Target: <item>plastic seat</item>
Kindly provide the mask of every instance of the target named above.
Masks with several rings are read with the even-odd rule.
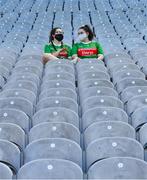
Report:
[[[104,160],[97,162],[91,166],[88,172],[88,179],[147,179],[147,163],[144,161],[136,158],[126,157],[115,157],[111,158],[105,159]],[[109,168],[109,173],[108,171]]]
[[[115,84],[125,78],[129,78],[127,77],[131,78],[135,78],[144,79],[145,81],[145,76],[142,72],[134,70],[122,70],[120,71],[116,71],[118,72],[114,73],[112,79],[113,77],[113,80],[114,84]]]
[[[37,111],[41,109],[53,107],[63,107],[71,110],[77,113],[78,115],[78,104],[76,103],[77,102],[69,98],[63,97],[48,97],[46,98],[45,98],[39,101],[37,105]]]
[[[12,71],[11,70],[13,67],[13,63],[7,60],[9,59],[0,57],[0,65],[2,65],[8,69],[8,71]]]
[[[116,53],[110,53],[106,55],[105,56],[105,60],[106,62],[110,60],[110,59],[117,58],[123,58],[121,57],[126,58],[130,58],[130,56],[125,52],[118,52]]]
[[[92,79],[98,79],[96,80],[100,79],[104,79],[109,81],[110,79],[109,75],[105,72],[101,71],[84,71],[86,72],[82,72],[78,74],[78,79],[79,83],[85,80]]]
[[[35,53],[37,54],[34,54],[29,52],[25,53],[23,52],[20,57],[20,58],[24,60],[31,59],[32,59],[33,62],[33,60],[40,61],[42,57],[42,55],[38,54],[35,49]],[[31,45],[32,47],[32,44]],[[30,49],[30,48],[29,47],[29,49]]]
[[[2,98],[7,97],[21,97],[26,99],[30,101],[34,104],[36,104],[36,97],[34,93],[32,91],[24,89],[7,89],[9,90],[5,90],[0,93],[0,97]]]
[[[117,83],[117,91],[120,93],[126,88],[130,86],[130,87],[133,86],[147,86],[147,81],[142,79],[134,78],[126,78],[122,80]]]
[[[19,126],[26,132],[28,132],[30,123],[29,124],[29,119],[27,115],[23,112],[19,110],[15,109],[10,109],[6,108],[4,109],[0,109],[0,124],[3,123],[8,123],[15,124]],[[21,118],[21,122],[20,120]]]
[[[49,74],[48,73],[48,72],[53,73],[59,72],[57,73],[66,72],[74,75],[74,68],[72,66],[64,64],[51,64],[48,66],[46,66],[45,71],[45,75]]]
[[[147,68],[146,67],[147,63],[145,64],[144,65],[142,68],[143,73],[146,75],[147,75]]]
[[[108,69],[110,69],[110,70],[114,68],[112,67],[118,64],[122,64],[122,67],[124,63],[130,63],[134,64],[134,61],[133,60],[129,58],[122,57],[120,58],[116,58],[110,59],[110,60],[106,62]]]
[[[147,93],[147,86],[135,86],[131,87],[127,87],[121,94],[121,100],[125,103],[129,102],[127,101],[129,100],[133,97],[135,96],[142,95],[146,95]]]
[[[24,59],[20,57],[19,61],[16,63],[16,67],[21,66],[32,66],[36,67],[40,69],[41,72],[43,68],[43,65],[41,61],[34,61],[34,59],[28,58],[29,59]]]
[[[147,95],[137,95],[139,96],[135,96],[130,99],[127,104],[127,111],[129,115],[133,113],[133,112],[139,108],[147,105]]]
[[[12,142],[18,146],[21,150],[24,149],[26,142],[25,142],[26,140],[25,133],[19,126],[15,124],[5,123],[0,123],[0,139],[2,139]]]
[[[40,83],[40,79],[39,78],[36,74],[27,72],[28,73],[24,72],[26,73],[23,73],[19,72],[21,73],[16,72],[11,75],[13,76],[10,76],[9,81],[9,82],[12,81],[12,82],[19,81],[23,80],[28,81],[34,82],[38,87]]]
[[[37,111],[34,115],[32,119],[33,126],[34,126],[41,123],[46,122],[66,122],[71,124],[77,127],[78,129],[79,127],[79,118],[77,114],[73,111],[72,110],[61,107],[55,107],[53,108],[48,108]]]
[[[119,121],[128,123],[128,117],[126,113],[126,112],[119,108],[111,107],[98,107],[90,109],[83,114],[82,120],[83,126],[83,130],[84,130],[89,126],[94,123],[98,122],[109,121]]]
[[[30,81],[26,80],[28,81],[24,80],[18,80],[16,81],[12,81],[7,83],[4,87],[4,89],[25,89],[31,91],[37,95],[37,89],[38,91],[37,86],[34,82]]]
[[[123,109],[123,107],[124,109],[123,104],[118,98],[110,96],[93,96],[91,97],[84,100],[86,101],[83,101],[82,107],[82,111],[83,113],[90,109],[97,107],[114,107]]]
[[[3,77],[0,75],[0,89],[3,87],[5,82]]]
[[[119,121],[112,121],[112,120],[110,121],[96,122],[92,124],[85,130],[84,135],[85,148],[93,141],[100,138],[107,137],[121,137],[136,138],[135,129],[127,123]]]
[[[76,164],[70,161],[58,159],[39,159],[41,160],[36,160],[28,163],[21,167],[21,168],[18,173],[17,178],[18,179],[83,179],[83,174],[81,168]]]
[[[10,179],[11,180],[13,175],[13,174],[10,168],[4,164],[2,163],[0,163],[0,179]]]
[[[0,161],[4,163],[10,167],[13,171],[15,173],[17,172],[20,167],[20,151],[18,147],[14,144],[8,141],[4,140],[0,140],[0,150],[1,154],[0,157]]]
[[[75,82],[75,78],[74,75],[73,75],[70,73],[65,72],[59,73],[58,72],[52,73],[49,71],[49,73],[48,71],[44,77],[43,81],[46,82],[44,81],[57,80],[64,80],[72,82]]]
[[[137,130],[136,131],[139,129],[140,129],[140,127],[146,123],[147,123],[147,115],[146,114],[147,110],[147,106],[142,106],[144,107],[140,107],[136,110],[135,110],[131,116],[131,119],[133,127]]]
[[[23,98],[17,97],[10,97],[8,98],[0,98],[0,108],[5,109],[5,108],[16,109],[22,111],[28,115],[30,117],[32,117],[34,111],[33,106],[31,102]]]
[[[29,73],[27,72],[32,73],[33,73],[40,77],[41,77],[42,73],[39,68],[32,66],[28,66],[30,65],[26,66],[28,65],[24,66],[26,65],[22,66],[19,66],[14,68],[13,72],[15,72],[19,73],[17,72],[22,73]]]
[[[100,64],[82,64],[78,66],[77,67],[77,72],[79,73],[83,72],[82,73],[86,71],[94,71],[92,72],[100,71],[107,72],[107,69],[104,65]]]
[[[145,58],[143,54],[143,57],[135,59],[137,60],[137,62],[138,66],[142,69],[143,68],[144,69],[147,63],[146,62],[146,55]]]
[[[135,65],[137,64],[129,63],[125,63],[121,64],[117,64],[112,67],[111,71],[111,75],[112,75],[117,72],[120,71],[125,70],[129,71],[130,70],[140,70],[139,66]]]
[[[80,133],[78,129],[78,128],[71,124],[64,122],[44,122],[46,123],[42,123],[35,126],[30,130],[29,137],[29,142],[36,141],[34,140],[45,138],[64,138],[72,140],[76,142],[80,145]]]
[[[51,81],[44,82],[41,87],[41,90],[46,90],[52,88],[68,88],[74,90],[75,90],[75,84],[72,83],[68,81],[64,80],[49,80]]]
[[[96,59],[92,59],[86,58],[88,59],[84,59],[84,61],[79,61],[76,66],[81,66],[83,64],[102,64],[103,66],[104,62],[102,61],[100,61]]]
[[[61,59],[57,60],[51,61],[48,61],[46,64],[46,66],[55,65],[61,65],[59,64],[67,65],[73,67],[73,63],[70,61],[66,59],[62,60],[64,59],[59,60]]]
[[[25,66],[30,66],[36,68],[40,70],[41,73],[43,69],[43,63],[40,61],[35,61],[31,59],[24,59],[26,60],[21,59],[16,63],[15,67],[19,67],[22,66],[20,67]]]
[[[139,140],[141,144],[142,144],[145,149],[146,149],[147,145],[147,123],[146,123],[140,128],[139,133]]]
[[[6,81],[8,79],[10,71],[9,73],[9,71],[5,66],[1,65],[0,66],[0,74]]]
[[[96,87],[94,86],[99,87],[105,87],[114,88],[113,84],[109,81],[105,80],[89,79],[90,80],[86,80],[82,82],[79,84],[79,88],[80,90],[84,88],[85,88]]]
[[[93,164],[97,161],[99,161],[107,158],[116,157],[133,157],[144,160],[144,151],[142,145],[136,140],[131,138],[121,137],[108,137],[104,138],[98,139],[90,143],[86,150],[86,155],[87,169]]]
[[[72,161],[82,167],[82,153],[81,149],[79,145],[73,141],[67,139],[59,138],[45,138],[47,139],[43,139],[37,140],[29,144],[26,148],[24,152],[24,159],[25,163],[29,162],[33,160],[42,159],[61,159],[68,160]]]
[[[77,96],[76,92],[71,89],[65,88],[53,88],[46,90],[42,91],[39,97],[40,100],[46,97],[65,97],[70,98],[76,101],[77,101]]]
[[[113,89],[108,87],[91,87],[87,88],[83,88],[85,89],[81,90],[82,92],[80,95],[80,99],[82,102],[87,98],[94,96],[111,96],[118,97],[118,96],[117,92]]]

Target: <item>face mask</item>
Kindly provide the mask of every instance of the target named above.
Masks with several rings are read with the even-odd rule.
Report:
[[[55,38],[57,41],[62,41],[64,37],[63,34],[57,34],[56,33]]]
[[[80,41],[83,41],[86,37],[87,39],[87,34],[85,33],[81,34],[78,36],[78,37]]]

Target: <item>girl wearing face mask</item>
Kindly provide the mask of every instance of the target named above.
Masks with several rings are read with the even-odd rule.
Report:
[[[102,60],[104,59],[104,55],[103,50],[101,46],[98,42],[94,41],[93,40],[94,36],[95,36],[93,32],[89,26],[87,25],[83,26],[81,26],[78,30],[78,37],[80,41],[80,42],[73,45],[72,50],[72,58],[74,61],[77,60],[79,61],[80,59],[89,58],[97,58],[98,60]]]
[[[51,60],[57,60],[62,58],[67,59],[71,57],[71,50],[70,46],[67,45],[63,43],[64,34],[61,28],[56,27],[51,30],[49,40],[49,44],[46,44],[44,48],[43,62],[44,64]]]

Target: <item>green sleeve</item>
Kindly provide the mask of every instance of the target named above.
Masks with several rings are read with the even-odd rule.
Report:
[[[69,57],[73,56],[71,54],[71,47],[67,45],[67,47],[68,57]]]
[[[100,43],[96,42],[96,45],[98,49],[98,54],[103,54],[104,56],[104,52],[102,47]]]
[[[49,45],[45,45],[44,48],[44,53],[51,53],[50,48],[50,46]]]
[[[74,44],[72,47],[71,55],[73,55],[77,54],[78,50],[78,48],[77,44]]]

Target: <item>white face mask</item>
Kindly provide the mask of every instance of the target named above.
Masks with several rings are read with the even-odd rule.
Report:
[[[87,34],[85,33],[78,35],[79,40],[82,41],[86,38],[87,38]]]

